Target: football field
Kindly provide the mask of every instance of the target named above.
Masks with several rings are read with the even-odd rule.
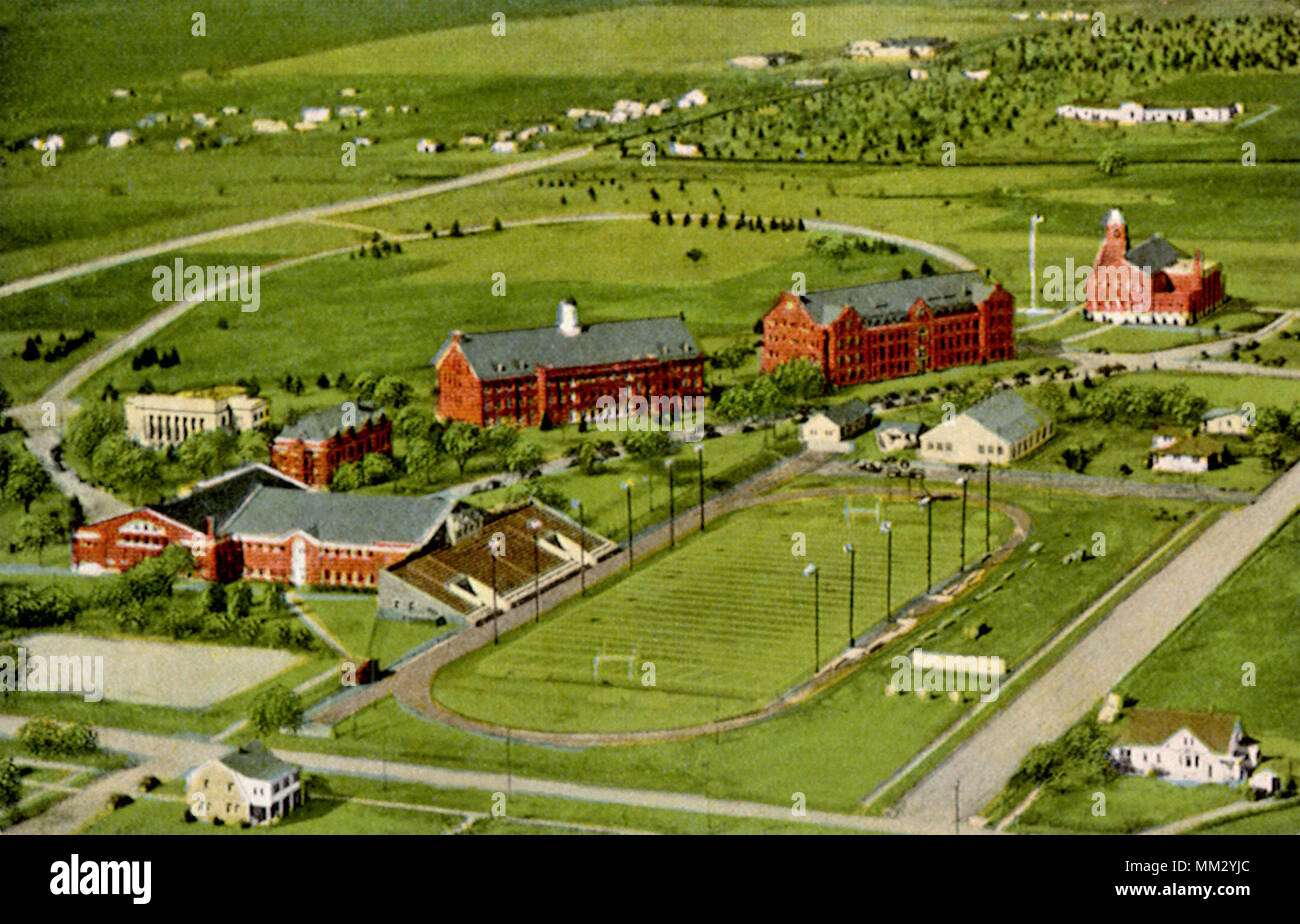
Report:
[[[854,632],[859,636],[885,616],[887,537],[878,527],[875,496],[855,495],[848,502],[857,511],[846,517],[844,497],[784,502],[736,512],[651,560],[547,614],[540,627],[530,627],[446,667],[434,679],[433,698],[445,707],[468,716],[519,728],[558,731],[604,731],[678,727],[757,710],[805,679],[845,648],[849,638],[849,558],[844,544],[855,547]],[[893,523],[891,602],[895,610],[926,588],[927,511],[912,499],[881,502],[880,518]],[[957,570],[960,553],[961,501],[944,498],[933,505],[932,569],[936,584]],[[984,516],[973,495],[967,516],[967,561],[977,560],[984,551]],[[994,549],[1011,533],[1010,519],[995,511],[990,518]],[[808,565],[816,566],[816,576],[804,576]]]

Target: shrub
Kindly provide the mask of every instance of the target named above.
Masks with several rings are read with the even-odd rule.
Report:
[[[124,793],[113,793],[108,796],[106,801],[107,807],[111,810],[116,810],[128,806],[135,801],[132,797]]]

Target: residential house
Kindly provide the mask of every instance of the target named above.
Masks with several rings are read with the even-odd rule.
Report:
[[[962,464],[986,464],[1007,465],[1031,452],[1051,438],[1054,424],[1045,413],[1027,402],[1013,390],[997,392],[953,418],[937,425],[922,437],[919,455],[924,460]]]
[[[1161,428],[1153,437],[1151,450],[1148,456],[1148,465],[1152,470],[1183,474],[1204,472],[1222,466],[1225,446],[1222,442],[1209,436],[1195,435],[1182,431],[1171,439],[1168,428]]]
[[[881,453],[891,453],[919,446],[920,437],[925,431],[925,426],[920,422],[904,420],[885,420],[873,430],[877,447]]]
[[[1109,759],[1119,772],[1134,775],[1154,775],[1172,782],[1237,784],[1243,782],[1259,762],[1259,745],[1246,740],[1237,717],[1222,713],[1189,712],[1152,709],[1134,709],[1128,716],[1118,737],[1109,751]]]
[[[284,817],[303,804],[304,798],[300,769],[280,759],[255,739],[224,756],[207,761],[189,772],[186,777],[186,795],[191,813],[201,821],[228,824],[266,825]]]
[[[799,438],[805,449],[812,452],[850,452],[854,446],[852,438],[863,432],[869,425],[873,416],[871,406],[865,401],[856,399],[813,411],[799,429]]]
[[[1200,431],[1207,434],[1240,436],[1250,434],[1253,428],[1250,419],[1242,408],[1214,408],[1207,411],[1201,416]]]

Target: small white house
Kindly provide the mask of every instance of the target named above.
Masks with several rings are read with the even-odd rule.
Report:
[[[308,132],[317,130],[319,128],[319,124],[315,122],[305,121],[301,121],[294,123],[293,128],[296,132]]]
[[[238,115],[241,111],[239,107],[227,105],[222,107],[221,111],[223,115],[231,116]]]
[[[288,124],[282,120],[266,118],[253,119],[251,125],[252,132],[264,134],[284,133],[289,130]]]
[[[766,55],[744,55],[735,57],[727,61],[728,66],[736,67],[746,69],[755,70],[766,69],[769,65],[769,61]]]
[[[354,97],[358,95],[358,90],[353,87],[340,88],[339,95],[343,97]]]
[[[987,79],[991,72],[989,69],[983,69],[979,70],[963,70],[963,76],[974,81],[981,82]]]
[[[466,135],[459,139],[458,144],[463,147],[471,147],[482,146],[485,142],[484,137],[477,135]]]
[[[1186,712],[1151,709],[1133,709],[1109,753],[1110,761],[1120,773],[1135,775],[1153,775],[1172,782],[1237,784],[1243,782],[1259,762],[1259,745],[1246,741],[1237,717],[1221,713]]]
[[[422,138],[417,141],[417,153],[435,153],[442,150],[442,145],[436,141],[428,138]]]
[[[667,146],[667,152],[669,156],[683,158],[694,158],[702,156],[698,145],[674,141],[670,141]]]
[[[515,141],[511,140],[502,140],[491,143],[490,152],[498,154],[510,154],[517,153],[517,145]]]
[[[303,106],[301,112],[301,121],[305,122],[320,123],[329,121],[331,114],[330,108],[326,106]]]
[[[706,105],[709,101],[709,97],[700,89],[694,88],[678,98],[676,104],[678,108],[683,109]]]
[[[908,70],[908,76],[911,81],[926,81],[930,78],[927,70],[914,68]]]
[[[1252,426],[1245,412],[1239,408],[1213,408],[1204,413],[1201,418],[1200,431],[1204,433],[1222,435],[1246,435],[1251,432]]]
[[[194,143],[191,138],[182,136],[177,138],[174,144],[174,149],[177,151],[185,151],[194,149]]]
[[[908,449],[916,448],[919,444],[921,435],[925,430],[924,425],[919,422],[903,420],[887,420],[878,425],[874,431],[875,440],[879,451],[886,454]]]
[[[136,137],[133,131],[127,130],[118,130],[109,134],[106,143],[107,147],[114,149],[126,147],[136,141]]]
[[[798,438],[808,452],[847,452],[853,449],[852,438],[865,430],[872,418],[872,410],[868,403],[858,400],[851,400],[847,402],[814,411],[800,427]]]
[[[1153,470],[1183,474],[1206,472],[1221,465],[1225,447],[1223,443],[1209,436],[1183,434],[1170,441],[1168,435],[1162,435],[1158,432],[1153,438],[1152,449],[1149,455],[1149,465]]]
[[[199,820],[232,824],[265,825],[284,817],[304,802],[299,768],[278,758],[256,739],[222,757],[211,759],[190,771],[186,777],[186,795],[190,810]]]

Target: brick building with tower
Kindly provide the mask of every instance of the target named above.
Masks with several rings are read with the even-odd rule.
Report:
[[[439,377],[438,415],[483,426],[505,423],[529,426],[551,425],[594,420],[600,398],[616,399],[620,396],[702,399],[704,359],[681,317],[649,318],[579,325],[576,303],[570,298],[560,303],[554,327],[473,333],[453,332],[432,360]]]
[[[997,283],[986,282],[977,272],[961,272],[933,275],[797,294],[784,291],[762,319],[761,371],[768,372],[793,359],[808,359],[819,367],[832,387],[894,378],[978,362],[1014,358],[1014,304],[1012,296]]]
[[[271,448],[271,461],[275,469],[312,487],[327,487],[336,469],[346,462],[359,461],[368,453],[392,454],[391,423],[383,410],[346,403],[307,414],[282,430],[276,437]]]
[[[1135,323],[1185,326],[1196,322],[1220,306],[1225,300],[1222,272],[1218,264],[1205,261],[1199,249],[1190,256],[1157,234],[1130,248],[1126,221],[1119,209],[1110,209],[1104,222],[1105,236],[1086,282],[1085,318],[1114,323]]]

